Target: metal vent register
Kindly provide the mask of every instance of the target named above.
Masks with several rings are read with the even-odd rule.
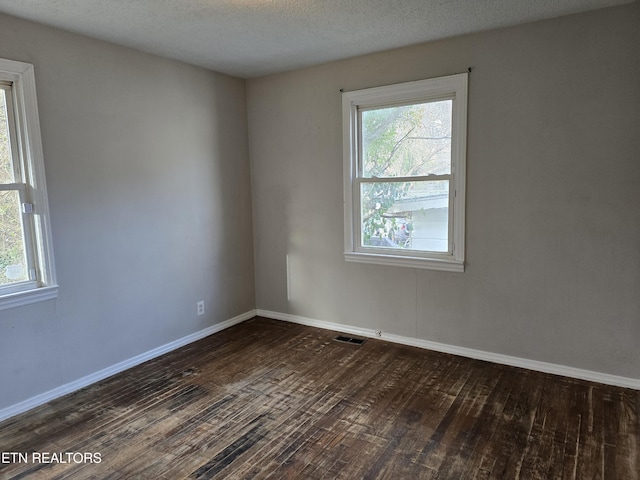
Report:
[[[348,343],[357,345],[361,345],[366,342],[366,339],[355,338],[346,336],[339,336],[335,338],[335,340],[344,343]]]

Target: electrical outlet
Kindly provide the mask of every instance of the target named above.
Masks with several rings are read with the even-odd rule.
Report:
[[[204,315],[205,312],[204,307],[204,301],[202,300],[197,302],[197,315],[199,316]]]
[[[377,337],[381,337],[382,335],[382,331],[380,330],[375,330],[375,333]]]

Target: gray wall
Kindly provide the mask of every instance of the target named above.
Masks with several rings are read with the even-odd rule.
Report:
[[[241,80],[0,15],[0,56],[35,64],[58,281],[61,287],[59,299],[0,312],[0,410],[255,308],[374,329],[390,333],[636,378],[640,377],[640,187],[640,55],[640,3],[412,47],[248,81]],[[341,99],[338,89],[356,89],[461,72],[470,66],[467,217],[467,269],[461,274],[344,263],[343,256]],[[196,317],[195,301],[205,299],[207,315]],[[249,175],[248,144],[253,168]]]
[[[640,3],[395,50],[248,81],[248,99],[258,308],[421,339],[640,379],[640,54]],[[464,72],[472,66],[469,86],[466,270],[463,274],[346,263],[343,258],[342,148],[340,87],[349,90]]]
[[[255,308],[251,205],[246,110],[245,81],[1,15],[0,16],[0,57],[34,63],[47,178],[57,275],[60,286],[60,299],[0,312],[0,409],[14,404]],[[196,300],[206,301],[206,315],[196,317]]]

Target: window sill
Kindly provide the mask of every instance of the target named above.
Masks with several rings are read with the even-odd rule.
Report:
[[[460,260],[428,258],[390,255],[355,252],[344,252],[345,260],[350,262],[385,265],[390,266],[396,266],[453,272],[464,272],[464,262]]]
[[[38,302],[57,298],[58,294],[58,285],[42,287],[15,293],[0,296],[0,310],[3,310],[26,305]]]

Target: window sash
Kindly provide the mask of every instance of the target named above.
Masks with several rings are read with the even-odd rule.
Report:
[[[14,106],[15,101],[13,84],[8,82],[0,82],[0,89],[4,90],[5,95],[7,122],[8,136],[11,159],[13,166],[14,182],[24,181],[21,165],[20,156],[20,144],[18,139],[17,124],[15,117]]]
[[[453,121],[454,112],[453,105],[455,101],[455,95],[447,94],[448,95],[430,96],[409,101],[401,102],[393,102],[373,104],[367,106],[357,105],[355,110],[357,117],[357,146],[356,173],[358,178],[397,178],[389,176],[370,176],[364,174],[364,157],[363,122],[363,113],[369,111],[374,111],[387,108],[398,107],[403,107],[431,103],[435,103],[448,100],[452,101],[452,128],[451,135],[452,157],[450,161],[450,169],[453,174],[453,150],[455,143],[455,125]],[[418,175],[412,177],[417,177]]]
[[[409,256],[428,257],[437,256],[443,258],[450,258],[454,253],[455,246],[454,239],[454,208],[455,190],[452,190],[453,175],[429,175],[431,176],[413,177],[364,178],[358,178],[354,179],[353,218],[354,250],[358,252],[370,252],[388,255],[392,254],[404,256]],[[363,226],[362,211],[362,184],[373,183],[437,182],[448,181],[448,199],[447,252],[431,250],[405,248],[377,247],[363,244],[362,231]]]
[[[14,291],[19,291],[31,289],[40,286],[36,280],[37,274],[35,248],[33,234],[33,230],[32,213],[25,213],[24,205],[29,204],[27,193],[27,184],[0,184],[0,191],[17,191],[19,196],[19,206],[21,213],[21,223],[26,264],[27,274],[30,280],[26,282],[18,282],[0,285],[0,296],[6,293],[14,293]]]
[[[456,192],[450,188],[454,183],[454,162],[452,157],[450,166],[451,174],[414,175],[410,176],[369,176],[364,174],[363,112],[379,110],[383,108],[409,106],[427,103],[433,103],[448,100],[455,101],[455,95],[447,94],[448,95],[428,96],[422,97],[403,102],[388,102],[356,107],[357,117],[357,143],[356,176],[353,180],[353,218],[354,250],[358,252],[370,252],[389,255],[428,257],[439,256],[443,258],[449,258],[454,254],[453,227],[454,206],[453,202]],[[363,227],[362,210],[362,190],[361,185],[365,183],[395,183],[444,181],[449,181],[447,241],[447,252],[418,249],[411,249],[384,247],[377,247],[363,244],[362,231]],[[455,143],[455,137],[457,133],[455,129],[455,109],[452,108],[452,128],[451,132],[452,148]]]
[[[39,281],[27,280],[29,281],[18,282],[5,285],[0,287],[0,296],[9,295],[13,294],[27,291],[35,289],[40,287]]]
[[[24,181],[20,151],[22,147],[19,143],[18,126],[14,111],[14,105],[16,101],[14,94],[13,83],[3,81],[0,86],[4,90],[5,94],[9,148],[14,172],[14,183],[0,184],[0,191],[18,191],[21,215],[21,223],[25,256],[28,281],[18,282],[0,285],[0,295],[33,289],[38,287],[37,276],[35,246],[33,234],[34,230],[31,212],[25,213],[24,205],[31,205],[28,186]]]

